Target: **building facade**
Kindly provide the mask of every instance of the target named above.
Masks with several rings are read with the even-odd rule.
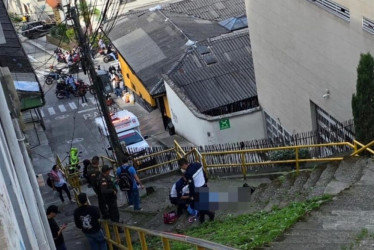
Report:
[[[268,133],[290,134],[317,129],[322,126],[333,126],[347,120],[352,119],[351,101],[352,95],[355,91],[357,75],[356,71],[361,53],[374,52],[374,1],[368,0],[355,1],[343,0],[285,0],[281,1],[267,0],[246,0],[246,6],[256,79],[259,103],[265,112]]]
[[[247,29],[241,29],[196,43],[195,46],[191,47],[170,72],[164,76],[167,96],[170,106],[170,111],[175,131],[196,145],[208,145],[247,141],[254,139],[261,139],[265,137],[262,112],[258,103],[255,78],[252,61],[249,35]]]

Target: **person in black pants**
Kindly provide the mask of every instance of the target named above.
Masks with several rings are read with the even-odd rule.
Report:
[[[59,211],[58,212],[58,207],[54,205],[52,205],[48,207],[46,211],[47,216],[49,225],[51,230],[55,245],[56,249],[57,250],[66,250],[66,248],[63,235],[62,232],[67,226],[67,224],[64,224],[60,227],[54,219]]]
[[[100,219],[100,215],[98,207],[94,206],[88,205],[87,197],[86,193],[80,193],[78,196],[78,201],[81,206],[74,210],[74,216],[75,226],[82,230],[89,242],[92,249],[101,250],[107,250],[107,246],[104,234],[101,228],[99,220]]]
[[[190,163],[184,158],[178,159],[178,164],[188,183],[189,187],[189,193],[191,201],[191,207],[199,211],[199,220],[202,224],[205,220],[205,215],[208,215],[210,220],[214,220],[215,214],[214,212],[210,211],[209,204],[207,196],[208,192],[207,187],[207,178],[205,173],[201,164],[197,162]]]
[[[109,166],[105,165],[102,168],[102,172],[99,183],[99,192],[100,192],[103,199],[104,206],[107,207],[108,211],[109,219],[114,222],[119,222],[119,213],[117,205],[117,190],[110,176],[109,176],[111,168]]]
[[[176,183],[174,183],[172,187],[169,195],[169,199],[171,203],[177,206],[177,215],[178,217],[182,215],[184,210],[186,209],[188,196],[183,196],[183,192],[182,191],[185,185],[186,187],[187,183],[184,178],[185,177],[181,177]]]
[[[64,202],[64,198],[62,193],[63,189],[65,191],[67,195],[69,200],[72,202],[74,202],[74,201],[71,197],[71,195],[66,182],[65,178],[65,174],[61,171],[57,165],[54,165],[49,175],[52,178],[53,182],[52,181],[53,186],[52,188],[59,193],[59,196],[62,202]]]

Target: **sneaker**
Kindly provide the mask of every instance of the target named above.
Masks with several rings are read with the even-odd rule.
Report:
[[[129,205],[128,208],[133,208],[134,206],[133,205]]]
[[[138,208],[140,209],[134,209],[134,211],[143,211],[143,208]]]

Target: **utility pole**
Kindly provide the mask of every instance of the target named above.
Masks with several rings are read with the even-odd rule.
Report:
[[[97,75],[92,58],[91,58],[89,45],[81,27],[77,13],[76,7],[68,7],[68,16],[73,20],[76,32],[78,37],[78,41],[81,48],[82,59],[81,61],[83,70],[85,74],[87,70],[94,86],[99,104],[101,108],[102,112],[108,131],[109,135],[110,143],[114,152],[115,152],[117,163],[120,164],[122,158],[125,154],[120,143],[116,132],[111,120],[109,111],[105,101],[104,94],[104,88],[101,79]]]

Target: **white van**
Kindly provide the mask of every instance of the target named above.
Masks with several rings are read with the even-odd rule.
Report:
[[[137,152],[141,151],[146,148],[149,148],[149,144],[145,140],[141,134],[139,128],[140,124],[138,118],[132,113],[126,110],[125,110],[112,114],[111,118],[119,139],[120,143],[125,143],[127,149],[132,149],[133,152]],[[95,118],[95,122],[101,134],[107,136],[109,135],[103,116]]]

